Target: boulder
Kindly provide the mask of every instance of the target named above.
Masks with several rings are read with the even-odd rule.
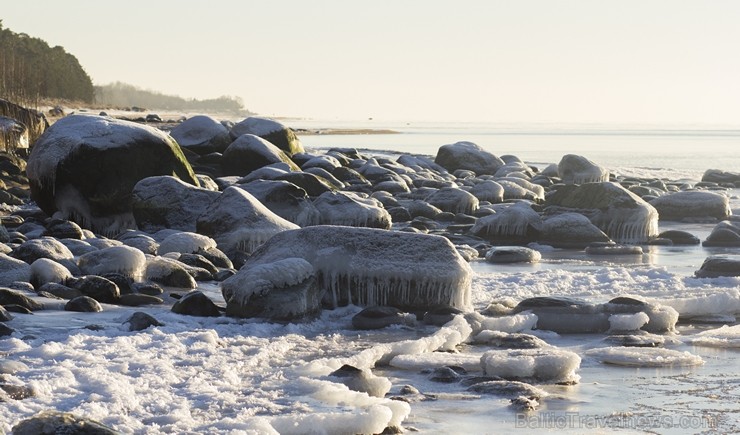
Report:
[[[184,182],[172,176],[156,176],[144,178],[134,186],[132,194],[132,209],[134,218],[139,229],[152,233],[166,228],[177,229],[184,231],[195,231],[197,218],[205,212],[213,201],[220,196],[220,192],[202,188]]]
[[[740,255],[713,255],[706,258],[699,270],[694,273],[697,278],[711,278],[723,276],[740,276]]]
[[[91,297],[82,295],[83,296],[78,296],[68,301],[64,306],[64,311],[81,312],[102,312],[103,309],[99,302]],[[55,431],[50,433],[56,433]]]
[[[705,171],[702,177],[702,182],[711,182],[720,184],[725,183],[729,183],[734,184],[737,186],[740,181],[740,173],[736,172],[732,172],[724,171],[716,169],[709,169]]]
[[[498,169],[505,164],[503,160],[473,143],[464,141],[446,145],[440,147],[435,158],[434,162],[451,172],[461,169],[473,171],[477,175],[494,175]]]
[[[134,280],[139,280],[144,276],[144,272],[146,268],[146,259],[145,254],[138,249],[128,246],[115,246],[102,249],[85,254],[79,257],[78,264],[80,269],[83,274],[92,275],[103,275],[113,273],[117,273]]]
[[[462,213],[472,215],[479,207],[479,202],[478,198],[469,192],[458,188],[449,187],[445,187],[435,191],[425,198],[425,201],[431,205],[436,207],[443,211],[455,213]]]
[[[132,191],[137,182],[149,176],[162,175],[173,175],[188,183],[198,186],[198,182],[177,143],[166,133],[150,127],[126,121],[90,115],[72,115],[61,119],[48,129],[35,144],[28,161],[27,171],[33,199],[45,213],[74,221],[83,227],[104,235],[116,235],[124,229],[136,227],[132,212]]]
[[[609,171],[605,168],[597,164],[582,156],[569,154],[563,156],[558,165],[558,174],[564,184],[572,184],[596,183],[609,181]]]
[[[740,226],[731,221],[723,221],[716,224],[707,238],[702,244],[704,247],[740,247]]]
[[[539,262],[541,258],[541,254],[537,251],[530,248],[518,246],[502,246],[498,247],[495,247],[488,251],[485,258],[487,262],[496,264],[513,263],[535,263]]]
[[[271,211],[284,219],[302,227],[306,226],[317,225],[320,223],[321,214],[316,208],[305,190],[292,183],[282,180],[257,180],[244,184],[237,185],[251,194],[256,198]]]
[[[276,277],[262,278],[262,282],[307,282],[315,278],[318,291],[325,295],[324,302],[330,306],[353,304],[362,306],[387,305],[411,312],[418,312],[441,306],[470,309],[471,268],[447,239],[439,236],[363,228],[328,226],[317,226],[278,233],[250,257],[235,276],[246,276],[253,268],[266,267],[280,260],[301,259],[313,266],[311,275],[303,262],[292,260],[285,264],[296,268],[271,268]],[[224,297],[229,303],[243,299],[237,287]]]
[[[250,134],[258,136],[270,142],[290,156],[294,154],[301,153],[305,151],[294,131],[281,123],[271,119],[259,117],[250,117],[232,126],[230,133],[231,137],[235,139],[245,134]]]
[[[391,216],[378,200],[374,198],[364,198],[351,192],[326,192],[314,200],[313,204],[320,214],[320,223],[323,225],[337,225],[359,227],[365,227],[391,229]]]
[[[18,281],[22,281],[26,282],[30,281],[31,273],[31,266],[26,262],[9,256],[4,254],[0,254],[0,286],[8,286],[12,283]]]
[[[542,222],[541,232],[538,242],[558,248],[575,249],[583,249],[595,242],[606,242],[610,241],[609,237],[601,230],[597,227],[585,216],[578,213],[563,213],[547,217]]]
[[[719,193],[708,191],[679,191],[656,198],[649,202],[658,211],[660,220],[682,220],[688,218],[699,218],[712,217],[721,220],[725,219],[732,214],[729,204],[729,198],[725,195]]]
[[[504,187],[500,184],[491,180],[485,180],[476,184],[471,188],[470,193],[476,197],[480,201],[487,201],[494,204],[503,202],[504,198]]]
[[[252,253],[255,249],[275,235],[286,230],[298,228],[298,226],[280,217],[269,210],[251,194],[236,187],[228,187],[211,205],[207,211],[197,219],[196,229],[198,233],[212,237],[217,243],[220,250],[231,256],[237,252]]]
[[[222,313],[217,306],[204,294],[200,291],[195,290],[190,292],[185,295],[173,305],[171,311],[178,314],[188,315],[202,317],[219,317]]]
[[[529,203],[522,202],[502,207],[498,207],[495,213],[478,219],[470,230],[471,234],[484,239],[496,245],[500,245],[515,244],[513,245],[526,244],[535,241],[539,238],[542,222],[539,214],[533,210]]]
[[[206,115],[196,115],[184,121],[173,128],[170,132],[170,134],[182,148],[190,150],[200,155],[204,155],[214,152],[223,152],[231,142],[229,131],[225,126],[215,119]]]
[[[588,183],[580,185],[566,185],[549,194],[545,203],[545,211],[551,214],[567,212],[575,212],[585,215],[596,226],[603,231],[613,240],[619,243],[645,243],[658,235],[658,213],[654,207],[616,183],[604,182],[602,183]]]
[[[277,163],[284,163],[288,165],[292,171],[300,171],[299,167],[293,163],[288,154],[271,143],[264,139],[252,134],[244,134],[231,143],[223,153],[222,170],[222,174],[226,176],[233,175],[243,176],[248,174],[253,171],[265,166]]]

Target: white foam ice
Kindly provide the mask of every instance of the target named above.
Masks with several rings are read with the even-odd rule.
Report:
[[[740,325],[729,326],[724,324],[722,327],[703,331],[698,333],[684,338],[685,341],[694,345],[701,346],[725,348],[740,348]]]
[[[658,348],[611,347],[593,349],[586,351],[586,355],[603,363],[623,366],[638,367],[656,367],[679,366],[692,366],[704,364],[704,360],[699,356],[686,351],[679,351],[670,349]]]
[[[644,311],[632,314],[614,314],[609,317],[610,330],[615,331],[637,331],[650,321],[649,317]]]
[[[479,360],[485,374],[491,376],[497,376],[507,379],[528,379],[552,382],[576,382],[581,378],[576,373],[582,360],[575,352],[549,346],[544,348],[532,349],[492,350],[484,353]]]

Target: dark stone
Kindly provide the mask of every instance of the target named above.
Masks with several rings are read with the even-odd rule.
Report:
[[[670,230],[662,232],[658,235],[658,238],[667,239],[671,240],[674,245],[696,245],[700,243],[700,239],[692,234],[688,232],[677,230]]]
[[[80,291],[84,295],[92,298],[99,302],[104,303],[117,304],[120,298],[120,291],[116,284],[112,281],[97,275],[89,275],[78,278],[71,278],[67,280],[65,284],[72,288]]]
[[[15,332],[15,330],[11,328],[4,324],[5,323],[0,322],[0,337],[5,336],[9,336]]]
[[[44,237],[36,239],[28,240],[13,250],[10,255],[27,263],[31,264],[39,258],[45,258],[59,262],[72,259],[73,255],[69,249],[56,239],[49,237]]]
[[[172,312],[179,314],[204,317],[217,317],[221,315],[221,311],[206,295],[199,291],[192,291],[184,296],[173,305]]]
[[[118,302],[119,305],[133,307],[145,305],[158,305],[164,303],[163,299],[159,298],[159,297],[142,294],[136,294],[133,293],[129,294],[125,294],[121,296]]]
[[[23,307],[31,311],[41,310],[43,309],[43,305],[16,291],[11,290],[6,288],[0,288],[0,305],[4,306],[9,305],[18,305]]]
[[[27,308],[23,306],[15,304],[4,305],[5,310],[9,311],[7,312],[12,312],[22,314],[33,314],[33,312]],[[0,313],[0,320],[2,320],[2,316]]]
[[[740,256],[736,255],[714,255],[706,258],[699,270],[694,273],[697,278],[710,278],[724,276],[740,276]]]
[[[7,309],[1,305],[0,306],[0,322],[2,322],[9,321],[13,319],[13,317]]]
[[[430,375],[429,378],[431,381],[443,383],[450,383],[459,382],[462,377],[460,373],[452,368],[447,366],[443,367],[439,367],[434,369]]]
[[[80,290],[74,289],[62,284],[49,282],[45,284],[38,288],[37,294],[42,295],[50,295],[55,298],[68,299],[73,299],[84,294]]]
[[[533,399],[540,399],[542,392],[537,388],[525,383],[516,381],[486,381],[472,385],[467,389],[470,391],[481,394],[489,394],[511,399],[517,398],[521,396]]]
[[[275,178],[278,180],[282,180],[287,181],[303,189],[311,197],[317,197],[326,192],[337,190],[333,185],[324,179],[313,174],[302,172],[291,172]]]
[[[116,284],[118,288],[121,295],[129,294],[133,292],[132,288],[133,280],[131,278],[119,273],[107,273],[100,276],[111,281]]]
[[[442,326],[450,321],[457,315],[465,313],[461,310],[453,307],[445,306],[443,307],[439,307],[432,310],[427,311],[424,315],[424,323],[437,326]]]
[[[45,236],[50,236],[59,239],[63,239],[67,238],[72,239],[82,239],[83,235],[82,228],[77,224],[68,220],[56,219],[52,219],[46,226]]]
[[[290,158],[288,154],[270,142],[253,134],[244,134],[235,139],[226,149],[223,153],[222,168],[222,175],[227,176],[234,175],[239,176],[243,176],[262,167],[276,163],[286,163],[292,170],[299,171],[300,169]]]
[[[65,311],[84,312],[99,312],[103,311],[103,309],[99,302],[92,298],[87,296],[80,296],[71,300],[65,304],[64,309]]]
[[[392,325],[399,324],[401,325],[406,324],[406,315],[398,308],[386,306],[372,306],[364,309],[357,314],[352,319],[352,325],[355,329],[362,330],[367,330],[380,329]]]
[[[530,308],[551,307],[585,306],[590,305],[585,300],[562,296],[542,296],[540,297],[535,297],[526,299],[520,302],[515,309],[518,312],[525,311]]]
[[[220,282],[225,280],[232,276],[236,273],[236,270],[232,269],[223,269],[214,274],[214,280]]]
[[[134,312],[131,316],[124,324],[129,324],[129,331],[140,331],[148,328],[151,326],[165,326],[158,321],[152,316],[146,313],[142,312]]]
[[[158,296],[164,293],[164,290],[158,284],[151,282],[145,282],[141,283],[133,283],[132,288],[136,293],[140,293],[145,295],[154,296]]]

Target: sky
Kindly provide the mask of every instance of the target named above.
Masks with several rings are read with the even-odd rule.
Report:
[[[740,125],[740,24],[740,0],[629,0],[463,0],[453,1],[381,0],[238,0],[120,1],[66,0],[62,1],[4,2],[0,11],[4,27],[46,40],[51,46],[60,45],[77,57],[96,85],[119,81],[156,91],[191,98],[210,98],[226,95],[240,96],[248,109],[269,116],[290,116],[323,119],[381,119],[401,121],[540,122],[620,124]]]

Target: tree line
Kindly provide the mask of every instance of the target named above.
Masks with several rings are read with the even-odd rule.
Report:
[[[62,46],[50,47],[44,40],[21,33],[16,33],[4,28],[0,19],[0,97],[22,104],[38,106],[41,99],[59,99],[92,103],[94,98],[94,88],[91,79],[79,63],[76,57],[66,52]]]
[[[97,105],[129,108],[136,107],[151,109],[202,112],[231,112],[240,113],[249,111],[245,109],[241,98],[234,96],[223,96],[216,98],[200,100],[196,99],[186,99],[179,96],[167,95],[154,91],[144,90],[132,85],[120,82],[116,82],[102,86],[95,86],[95,101]]]

